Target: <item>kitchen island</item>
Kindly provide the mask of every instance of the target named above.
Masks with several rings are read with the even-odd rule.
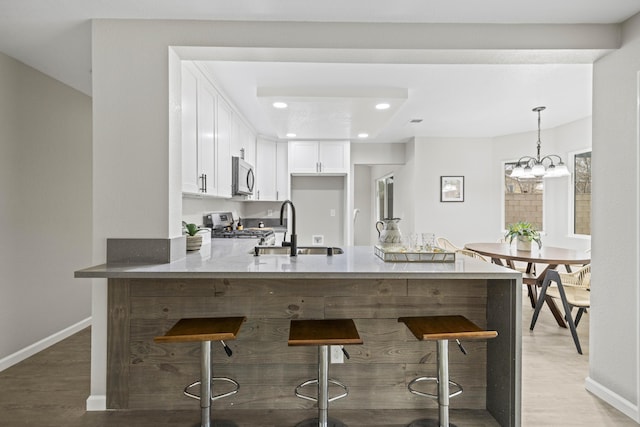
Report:
[[[460,255],[454,263],[389,263],[375,257],[372,247],[346,247],[343,254],[331,256],[319,255],[268,255],[252,256],[252,240],[221,239],[182,259],[166,264],[107,264],[76,271],[75,277],[108,279],[107,387],[106,404],[108,409],[195,409],[194,401],[181,395],[182,388],[199,376],[199,346],[193,343],[173,344],[153,343],[153,337],[162,334],[182,317],[247,316],[237,340],[229,343],[235,353],[228,359],[220,347],[213,345],[214,375],[234,377],[241,385],[240,393],[214,402],[214,409],[285,411],[306,408],[313,414],[312,403],[294,397],[293,388],[302,381],[316,376],[316,350],[308,347],[288,347],[287,342],[290,319],[353,318],[365,344],[348,348],[351,359],[342,364],[331,364],[331,375],[349,385],[349,397],[332,403],[331,408],[391,410],[436,408],[435,401],[410,394],[406,387],[410,380],[419,375],[435,375],[435,344],[417,341],[397,318],[403,316],[461,314],[483,327],[498,330],[498,337],[488,342],[466,342],[467,356],[452,348],[450,355],[451,378],[462,384],[465,393],[451,400],[453,421],[456,409],[485,410],[502,426],[520,426],[521,331],[521,273]]]

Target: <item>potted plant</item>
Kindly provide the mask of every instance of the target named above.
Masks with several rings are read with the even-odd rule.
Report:
[[[201,230],[196,224],[191,223],[187,223],[183,221],[183,228],[186,234],[186,251],[194,251],[199,250],[202,244],[202,235],[197,233]]]
[[[534,241],[538,244],[538,248],[541,248],[541,239],[540,234],[530,222],[521,221],[514,224],[509,224],[505,237],[511,243],[515,237],[517,240],[517,250],[531,251],[531,242]]]

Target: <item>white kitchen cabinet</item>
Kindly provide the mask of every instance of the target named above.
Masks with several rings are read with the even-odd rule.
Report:
[[[185,64],[183,68],[182,85],[182,149],[183,183],[182,188],[183,192],[217,195],[216,162],[215,131],[215,118],[216,96],[215,91],[204,79],[194,67]]]
[[[218,179],[217,192],[220,197],[232,197],[232,172],[231,149],[232,127],[233,112],[231,108],[223,99],[219,97],[217,107],[217,126],[216,139],[217,143],[218,173],[217,175]]]
[[[200,192],[200,185],[198,177],[198,160],[199,156],[198,143],[197,114],[197,78],[187,67],[183,66],[182,71],[182,191],[189,193],[196,193]]]
[[[210,81],[206,78],[193,63],[184,63],[182,69],[182,193],[187,193],[218,197],[231,197],[231,158],[230,151],[232,119],[233,115],[232,110],[224,101]]]
[[[256,166],[257,161],[256,156],[256,138],[255,134],[251,129],[238,115],[234,115],[233,126],[232,141],[231,145],[232,149],[232,155],[241,157],[244,152],[244,160],[251,164],[252,166]]]
[[[263,138],[258,138],[256,145],[256,191],[254,196],[254,200],[267,201],[278,201],[287,199],[288,177],[288,170],[287,166],[288,160],[288,147],[287,143],[275,141]]]
[[[278,142],[276,145],[276,201],[283,201],[289,198],[289,185],[290,177],[288,165],[288,142]]]
[[[350,163],[350,145],[349,141],[324,141],[320,142],[312,141],[291,141],[289,144],[289,170],[291,174],[308,175],[322,174],[335,175],[343,175],[349,173]]]

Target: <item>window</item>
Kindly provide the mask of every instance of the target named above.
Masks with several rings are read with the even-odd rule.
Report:
[[[574,170],[573,201],[574,208],[573,223],[574,234],[587,235],[591,235],[590,227],[591,221],[591,150],[585,152],[574,154]]]
[[[392,175],[377,180],[377,219],[380,220],[389,218],[393,218],[393,177]]]
[[[505,221],[504,228],[506,229],[508,225],[521,221],[526,221],[531,223],[539,230],[543,230],[543,202],[544,184],[542,178],[511,178],[511,171],[516,167],[516,162],[511,163],[505,163],[504,168],[505,179],[504,192],[504,217]]]

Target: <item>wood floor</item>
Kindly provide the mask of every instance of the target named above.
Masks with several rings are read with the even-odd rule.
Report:
[[[85,401],[89,393],[90,355],[90,330],[87,329],[40,353],[0,373],[0,427],[125,427],[192,426],[199,422],[199,409],[196,401],[192,411],[85,412]],[[607,404],[594,397],[584,389],[584,380],[588,373],[588,314],[584,318],[578,329],[584,353],[581,357],[575,350],[569,331],[558,328],[549,312],[544,310],[533,333],[528,330],[532,311],[525,300],[523,307],[523,356],[522,425],[526,427],[569,426],[594,426],[638,427],[636,423]],[[410,411],[336,411],[330,413],[352,427],[405,426],[413,420],[427,416],[438,417],[434,412]],[[272,411],[258,410],[251,414],[240,415],[231,411],[214,414],[220,418],[232,419],[240,427],[276,427],[293,426],[301,420],[314,415],[314,411]],[[474,411],[453,411],[451,421],[462,427],[497,426],[494,420]],[[465,379],[456,378],[463,384]]]

